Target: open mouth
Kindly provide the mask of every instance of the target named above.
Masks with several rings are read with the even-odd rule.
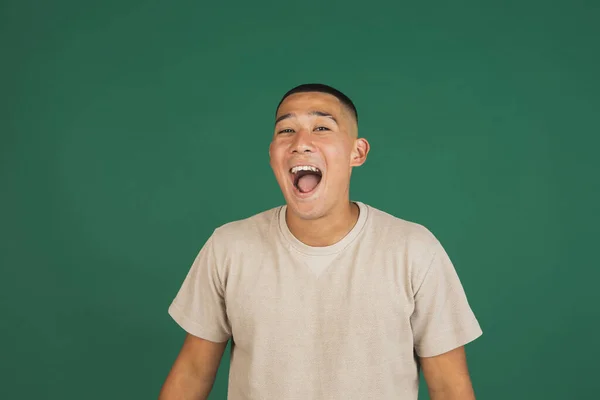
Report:
[[[292,176],[294,186],[299,192],[304,194],[309,193],[315,190],[319,184],[322,178],[322,174],[321,170],[315,167],[306,165],[299,165],[301,166],[296,166],[290,169]]]

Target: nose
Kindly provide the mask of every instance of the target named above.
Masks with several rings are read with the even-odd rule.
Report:
[[[310,133],[303,129],[297,132],[291,145],[291,153],[310,153],[314,151],[314,147]]]

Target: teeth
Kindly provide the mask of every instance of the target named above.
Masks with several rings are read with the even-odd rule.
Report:
[[[296,166],[290,169],[291,173],[294,174],[298,172],[299,171],[303,170],[316,172],[320,172],[321,171],[317,168],[310,166]]]

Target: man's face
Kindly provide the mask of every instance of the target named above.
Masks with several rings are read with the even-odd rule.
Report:
[[[350,111],[334,96],[325,93],[311,92],[293,94],[285,99],[277,113],[274,135],[269,149],[270,163],[290,211],[304,219],[315,219],[324,216],[334,207],[348,201],[351,168],[365,162],[369,144],[363,139],[357,139],[357,129],[356,122]]]

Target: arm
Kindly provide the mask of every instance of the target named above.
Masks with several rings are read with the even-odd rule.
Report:
[[[202,339],[192,335],[188,334],[178,356],[175,361],[163,385],[158,400],[206,400],[212,388],[221,359],[228,342],[221,343],[217,343]]]
[[[427,384],[431,400],[476,400],[468,370],[464,348],[462,346],[443,354],[431,357],[422,357],[420,360],[425,380]]]

